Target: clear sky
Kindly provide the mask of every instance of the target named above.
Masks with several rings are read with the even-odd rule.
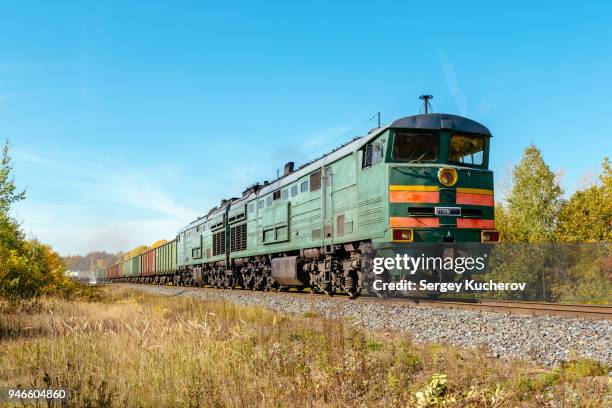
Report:
[[[15,209],[27,233],[51,244],[63,254],[85,253],[96,249],[116,251],[174,236],[176,230],[207,210],[223,197],[238,196],[246,185],[273,177],[286,161],[301,163],[376,125],[372,121],[346,134],[380,110],[383,123],[419,112],[419,94],[432,93],[434,111],[468,116],[488,126],[493,134],[492,162],[498,183],[530,142],[537,145],[552,168],[562,174],[562,184],[569,193],[593,179],[604,156],[612,153],[612,3],[608,1],[545,2],[437,1],[334,1],[278,2],[196,1],[192,2],[20,1],[0,4],[0,139],[11,139],[17,184],[27,188],[28,199]]]

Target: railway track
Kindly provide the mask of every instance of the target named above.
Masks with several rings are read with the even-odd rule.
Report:
[[[458,299],[442,299],[434,300],[427,298],[391,298],[385,299],[372,296],[362,296],[352,301],[345,295],[334,295],[334,299],[350,302],[382,302],[399,303],[419,307],[434,307],[511,314],[534,315],[546,315],[573,318],[584,318],[602,320],[612,320],[612,305],[566,304],[539,302],[515,301],[485,301]],[[275,294],[283,296],[314,296],[309,292],[276,292]],[[190,287],[180,287],[181,289],[227,291],[241,289],[221,289]],[[159,286],[157,285],[143,285],[147,286]]]
[[[499,301],[489,301],[471,302],[457,301],[435,300],[416,300],[394,299],[391,301],[411,302],[433,307],[437,307],[500,313],[511,314],[536,315],[545,315],[574,318],[585,318],[601,320],[612,320],[612,306],[600,305],[572,304],[563,304],[539,302]]]

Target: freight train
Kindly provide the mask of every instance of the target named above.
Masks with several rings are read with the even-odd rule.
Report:
[[[367,289],[368,255],[391,244],[408,248],[419,243],[469,243],[496,242],[499,238],[494,219],[493,172],[489,170],[490,132],[486,127],[470,119],[456,115],[428,113],[400,118],[386,126],[373,129],[365,136],[357,138],[327,154],[296,169],[292,162],[286,163],[283,175],[271,182],[257,183],[245,189],[240,197],[222,200],[220,204],[179,231],[173,241],[107,268],[107,277],[113,281],[265,290],[294,288],[300,290],[307,288],[329,294],[344,292],[354,298]]]

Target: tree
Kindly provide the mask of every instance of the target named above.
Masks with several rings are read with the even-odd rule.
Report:
[[[554,242],[557,225],[557,219],[562,203],[562,189],[557,183],[555,175],[544,161],[540,151],[533,144],[525,149],[521,162],[514,167],[512,187],[507,199],[507,206],[502,209],[500,222],[501,232],[506,242]]]
[[[43,244],[36,240],[26,240],[24,235],[18,223],[10,217],[11,205],[25,198],[25,191],[16,193],[16,186],[12,174],[12,168],[10,164],[9,147],[8,141],[4,146],[0,163],[0,296],[13,297],[28,297],[46,294],[67,294],[76,288],[74,283],[69,280],[64,273],[65,268],[58,254],[47,245]]]
[[[2,251],[6,257],[0,265],[0,295],[15,297],[27,297],[57,294],[69,294],[74,288],[74,283],[68,279],[64,273],[65,269],[60,257],[51,247],[36,240],[22,241],[19,250]]]
[[[585,302],[608,303],[612,301],[612,279],[610,264],[609,245],[612,241],[612,170],[609,159],[605,158],[602,164],[602,172],[600,176],[600,184],[591,186],[583,190],[576,191],[563,206],[559,216],[557,235],[558,241],[568,243],[564,247],[573,259],[573,265],[568,271],[565,279],[553,291],[558,299],[569,302]]]
[[[151,246],[151,249],[157,248],[167,243],[168,241],[164,239],[163,239],[155,241]]]
[[[86,271],[90,269],[91,262],[93,261],[95,265],[99,267],[101,261],[105,265],[113,265],[118,261],[123,259],[123,254],[113,254],[102,251],[94,251],[83,256],[79,255],[72,255],[64,256],[62,259],[67,268],[71,270]]]
[[[0,214],[8,215],[11,205],[14,203],[25,199],[25,191],[22,191],[16,194],[16,186],[14,180],[11,175],[12,167],[10,164],[11,159],[8,154],[9,150],[9,143],[8,141],[3,145],[2,158],[0,165]]]
[[[124,260],[127,260],[136,256],[144,252],[145,252],[151,248],[146,245],[141,245],[137,247],[128,252],[124,257]]]
[[[602,164],[602,173],[600,177],[601,184],[591,186],[583,190],[576,191],[564,205],[559,215],[559,222],[556,235],[558,240],[562,242],[612,242],[612,168],[609,160],[606,156]]]
[[[106,260],[102,259],[97,259],[96,262],[96,267],[99,269],[106,269],[109,265]]]
[[[11,218],[9,213],[12,205],[16,202],[25,199],[25,191],[17,193],[15,192],[17,189],[12,174],[11,160],[9,154],[9,141],[4,144],[2,151],[2,158],[0,162],[0,245],[6,248],[15,248],[18,244],[20,240],[25,239],[19,228],[19,224],[15,220]]]
[[[516,299],[529,300],[550,300],[550,282],[553,278],[549,261],[554,257],[554,248],[542,244],[554,242],[559,210],[562,204],[562,189],[558,184],[555,175],[544,161],[541,152],[532,144],[525,149],[522,160],[513,168],[511,187],[507,195],[506,205],[497,204],[495,209],[496,225],[503,241],[513,244],[497,247],[493,258],[498,261],[491,271],[490,276],[500,280],[509,279],[527,283],[527,290],[512,294]]]

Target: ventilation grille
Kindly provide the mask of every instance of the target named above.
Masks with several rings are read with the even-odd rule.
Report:
[[[245,223],[231,228],[230,233],[230,252],[242,251],[247,249],[247,224]]]
[[[214,233],[213,236],[213,256],[215,256],[226,253],[225,252],[225,231],[219,231],[221,232]]]

